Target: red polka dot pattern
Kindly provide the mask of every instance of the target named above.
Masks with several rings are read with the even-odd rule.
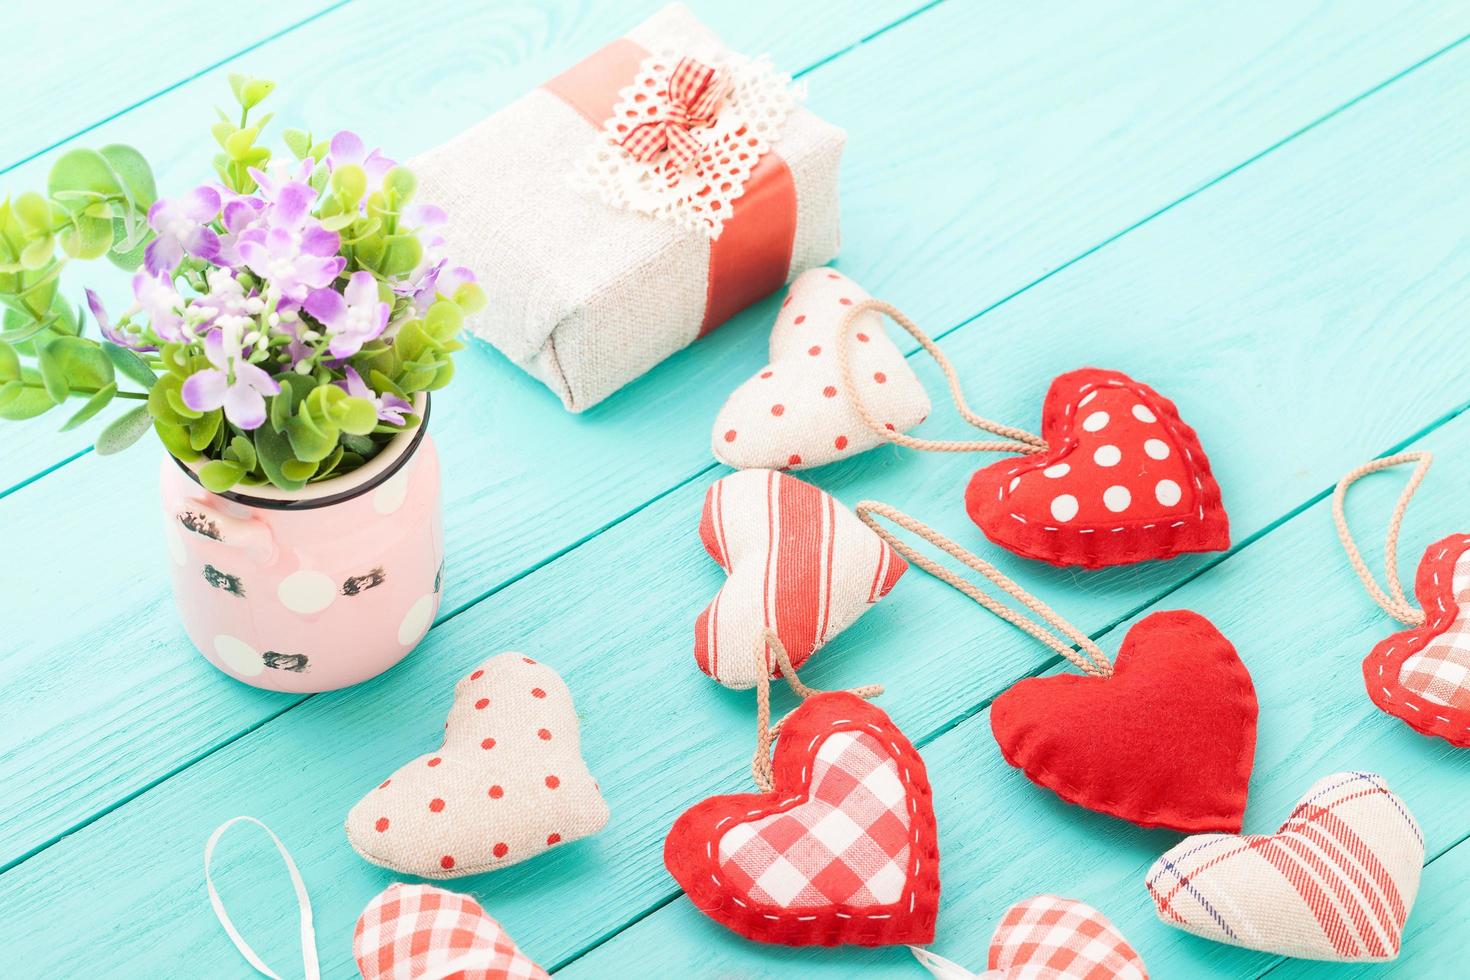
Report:
[[[554,775],[547,775],[544,781],[546,786],[551,789],[557,789],[560,785],[560,781],[558,777]]]
[[[429,807],[430,812],[437,813],[442,812],[445,807],[445,801],[441,798],[435,798],[429,802],[428,809]]]
[[[500,842],[495,844],[492,850],[494,857],[499,858],[504,858],[507,854],[509,850],[508,845],[503,842]]]
[[[549,834],[546,842],[548,847],[553,846],[561,842],[562,839],[560,834],[556,833]]]
[[[544,741],[550,740],[552,736],[550,730],[542,728],[537,731],[538,738]]]
[[[384,832],[390,827],[390,820],[386,817],[380,817],[375,823],[375,830],[378,832]]]
[[[440,867],[445,870],[452,870],[455,866],[455,859],[449,855],[444,855],[440,860]]]
[[[494,748],[496,744],[495,738],[486,738],[481,741],[481,748],[486,750]]]
[[[476,710],[484,710],[489,704],[489,698],[482,698],[476,701],[475,706]]]
[[[504,789],[499,785],[492,785],[488,791],[488,796],[492,799],[501,799],[504,795]]]

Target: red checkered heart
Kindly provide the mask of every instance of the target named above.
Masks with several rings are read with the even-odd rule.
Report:
[[[1416,595],[1425,613],[1424,625],[1396,633],[1379,643],[1363,662],[1364,679],[1372,700],[1383,710],[1399,718],[1425,735],[1438,736],[1459,747],[1470,747],[1470,537],[1455,534],[1430,546],[1421,561],[1416,580]]]
[[[678,818],[665,843],[665,864],[698,909],[744,937],[765,942],[800,945],[926,943],[933,938],[939,896],[938,853],[931,792],[922,759],[883,711],[846,692],[810,696],[783,724],[774,758],[772,792],[711,797]]]
[[[1052,895],[1038,895],[1010,906],[992,937],[985,980],[1147,980],[1148,974],[1140,956],[1102,912],[1085,903]],[[926,950],[914,948],[914,955],[940,980],[981,980],[974,973]]]
[[[457,980],[548,980],[548,974],[522,953],[514,942],[472,897],[427,885],[393,884],[373,899],[360,916],[354,934],[354,954],[364,980],[426,980],[453,977]]]
[[[701,670],[730,688],[747,689],[756,683],[760,672],[753,654],[765,629],[775,630],[797,668],[892,589],[908,564],[849,510],[823,491],[791,476],[771,470],[745,470],[716,481],[706,493],[699,534],[707,552],[728,572],[728,580],[696,620],[694,656]],[[767,676],[775,676],[775,667],[767,661]]]
[[[1217,484],[1195,432],[1182,421],[1174,404],[1149,387],[1119,372],[1087,368],[1062,375],[1053,381],[1044,404],[1042,435],[1050,451],[996,463],[975,473],[965,495],[969,515],[991,541],[1018,554],[1059,565],[1091,568],[1172,557],[1181,553],[1222,550],[1229,546],[1228,521]]]
[[[1132,626],[1124,640],[1111,676],[1057,675],[1022,679],[993,701],[991,727],[1007,763],[1022,769],[1028,778],[1068,801],[1148,827],[1165,827],[1186,832],[1240,829],[1253,764],[1258,706],[1250,676],[1230,642],[1203,617],[1185,610],[1154,613]]]
[[[1424,856],[1423,833],[1404,804],[1377,774],[1347,771],[1323,778],[1307,792],[1274,836],[1209,834],[1189,837],[1164,854],[1149,871],[1145,884],[1162,922],[1216,941],[1285,956],[1324,960],[1381,961],[1395,958],[1401,948],[1402,932],[1417,893]]]

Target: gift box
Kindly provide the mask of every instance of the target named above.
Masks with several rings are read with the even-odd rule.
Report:
[[[683,6],[674,4],[547,83],[413,162],[422,199],[436,202],[451,216],[444,232],[447,249],[475,271],[491,300],[468,328],[547,385],[571,411],[583,411],[807,269],[831,261],[839,245],[837,174],[845,133],[801,107],[790,79],[765,60],[731,52]]]

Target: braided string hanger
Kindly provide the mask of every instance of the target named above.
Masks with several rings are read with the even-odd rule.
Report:
[[[1373,600],[1391,616],[1407,625],[1417,626],[1425,623],[1425,613],[1408,600],[1399,579],[1397,567],[1397,551],[1399,531],[1409,502],[1432,464],[1432,454],[1426,451],[1412,451],[1372,460],[1352,470],[1339,481],[1333,496],[1333,517],[1337,532],[1352,566]],[[1385,593],[1378,585],[1363,559],[1347,526],[1344,504],[1348,488],[1361,477],[1400,465],[1415,461],[1416,466],[1399,497],[1388,524],[1385,545],[1385,572],[1389,593]]]
[[[1094,676],[1107,677],[1113,674],[1112,662],[1096,643],[1039,599],[1026,591],[997,568],[925,524],[884,503],[873,501],[861,501],[854,510],[860,519],[908,561],[967,596],[988,610],[1059,653],[1085,673]],[[983,576],[1041,619],[1049,629],[985,592],[973,583],[910,546],[877,521],[878,515],[924,539]],[[1069,645],[1061,636],[1073,641]]]
[[[1049,448],[1043,439],[1024,430],[988,420],[973,412],[965,399],[956,370],[942,350],[924,331],[894,306],[886,302],[869,298],[856,304],[843,319],[838,332],[837,361],[844,395],[855,408],[865,426],[883,440],[918,450],[941,452],[1011,452],[1029,454],[1045,452]],[[852,375],[849,350],[849,337],[857,320],[868,311],[886,315],[910,334],[931,356],[945,374],[954,403],[960,415],[974,428],[1000,436],[1004,440],[952,441],[917,438],[893,430],[880,422],[859,397]]]
[[[781,674],[793,692],[802,700],[824,692],[810,687],[799,680],[796,671],[782,642],[774,631],[768,628],[763,631],[756,644],[757,745],[751,767],[753,780],[763,792],[770,792],[773,786],[771,747],[777,738],[785,718],[773,725],[770,722],[770,690],[769,661],[766,656],[767,649],[773,655]],[[874,684],[849,689],[845,692],[868,700],[883,693],[883,686]]]

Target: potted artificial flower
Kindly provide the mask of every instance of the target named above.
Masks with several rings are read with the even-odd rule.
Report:
[[[222,113],[212,132],[222,151],[214,160],[218,178],[176,198],[157,198],[151,170],[138,152],[123,145],[67,152],[51,170],[46,195],[30,192],[0,203],[0,418],[23,419],[80,401],[64,428],[76,426],[121,401],[133,405],[108,424],[96,441],[99,454],[120,451],[152,429],[167,451],[160,476],[175,599],[190,638],[211,663],[246,683],[277,691],[322,691],[361,681],[392,666],[417,644],[431,624],[441,595],[443,550],[437,457],[427,431],[431,392],[449,382],[463,318],[485,302],[471,272],[447,263],[436,228],[446,217],[437,207],[414,203],[414,175],[346,131],[320,143],[300,130],[283,133],[295,162],[276,160],[256,141],[270,117],[250,118],[273,84],[232,75],[239,123]],[[95,291],[85,293],[100,338],[87,337],[82,314],[59,292],[59,274],[67,260],[105,257],[134,272],[131,308],[114,318]]]

